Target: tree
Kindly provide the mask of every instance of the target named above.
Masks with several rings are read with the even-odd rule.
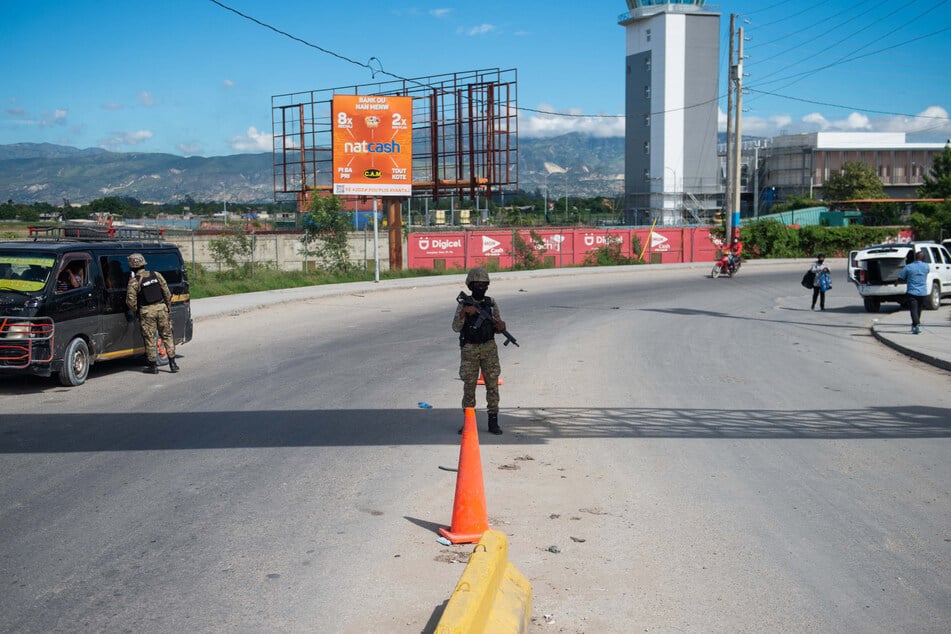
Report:
[[[947,199],[951,198],[951,144],[947,144],[944,148],[942,154],[935,156],[931,170],[929,175],[924,175],[924,184],[916,190],[920,198],[940,198]]]
[[[341,199],[334,195],[327,196],[314,193],[309,209],[302,219],[304,234],[302,241],[305,246],[305,253],[319,258],[324,267],[334,272],[346,272],[353,268],[349,258],[348,237],[351,221],[347,214],[341,211]]]
[[[857,199],[877,199],[884,198],[884,188],[873,167],[864,163],[854,162],[846,162],[840,172],[830,174],[823,186],[823,198],[828,201],[837,201]]]
[[[211,256],[220,267],[223,263],[233,272],[237,272],[241,266],[238,258],[249,258],[252,251],[251,241],[242,229],[238,229],[223,232],[219,237],[209,241],[208,246]]]

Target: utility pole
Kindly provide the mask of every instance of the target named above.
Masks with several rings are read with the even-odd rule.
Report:
[[[732,230],[732,214],[733,196],[732,192],[733,182],[732,173],[734,168],[733,163],[733,114],[734,110],[733,103],[733,88],[734,82],[733,77],[735,22],[737,14],[731,14],[730,19],[729,43],[728,80],[728,97],[726,143],[725,188],[723,202],[725,226],[725,239],[729,242]]]
[[[739,221],[741,209],[741,181],[742,133],[742,94],[743,72],[743,29],[741,26],[738,30],[736,49],[737,56],[735,70],[735,105],[736,111],[734,119],[734,169],[733,174],[734,182],[733,193],[735,202],[733,208],[734,215],[733,222],[733,231],[738,233]]]

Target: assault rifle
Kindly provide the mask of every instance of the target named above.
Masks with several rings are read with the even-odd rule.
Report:
[[[476,322],[475,327],[480,327],[485,320],[489,320],[494,326],[495,320],[490,311],[481,306],[478,302],[474,301],[472,297],[467,295],[461,291],[457,297],[457,302],[465,306],[472,306],[476,308],[479,316]],[[506,346],[510,343],[514,344],[516,347],[520,347],[515,338],[506,329],[500,332],[506,339],[503,345]]]

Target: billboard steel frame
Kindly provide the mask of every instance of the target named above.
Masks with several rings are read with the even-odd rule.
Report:
[[[475,199],[480,193],[490,199],[493,193],[518,183],[517,70],[484,69],[471,71],[278,95],[272,97],[272,134],[274,191],[275,199],[294,193],[300,206],[305,202],[310,191],[330,191],[332,174],[332,99],[335,94],[413,96],[413,197],[438,199],[450,195]]]

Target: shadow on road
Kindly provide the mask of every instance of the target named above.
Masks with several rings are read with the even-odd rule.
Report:
[[[457,429],[462,416],[460,409],[404,410],[343,410],[104,414],[5,414],[0,422],[0,454],[248,448],[459,444]],[[557,438],[584,438],[805,439],[944,438],[951,436],[951,409],[919,406],[829,410],[777,410],[739,411],[718,409],[613,408],[524,408],[502,411],[503,437],[480,433],[482,444],[542,444]]]

